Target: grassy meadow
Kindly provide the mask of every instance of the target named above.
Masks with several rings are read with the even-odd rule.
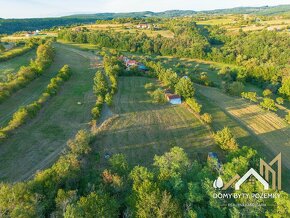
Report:
[[[111,118],[106,121],[101,127],[94,147],[96,152],[100,153],[101,164],[107,163],[103,155],[110,154],[123,153],[127,155],[128,159],[131,164],[138,164],[147,166],[152,163],[154,155],[160,155],[167,151],[174,146],[179,146],[185,149],[191,156],[191,158],[198,159],[205,162],[208,151],[216,151],[217,147],[214,144],[211,133],[206,126],[199,121],[184,105],[179,105],[175,106],[168,104],[153,104],[144,86],[147,83],[153,83],[157,84],[155,79],[144,78],[140,77],[121,77],[119,80],[119,90],[114,99],[114,105],[111,112]]]
[[[0,110],[5,112],[1,117],[2,123],[9,119],[9,115],[19,107],[32,101],[38,97],[50,80],[64,64],[68,64],[71,68],[73,73],[69,81],[66,82],[58,95],[51,99],[44,107],[37,116],[27,124],[16,130],[14,134],[6,140],[2,142],[0,152],[0,179],[6,181],[12,181],[26,179],[32,175],[38,170],[47,167],[54,162],[66,145],[66,141],[70,138],[81,128],[87,128],[91,117],[90,111],[95,100],[95,98],[92,93],[92,79],[96,69],[90,69],[90,59],[72,51],[64,45],[56,44],[56,55],[55,60],[51,67],[39,78],[35,80],[25,88],[16,93],[8,100],[2,104]],[[83,103],[80,105],[76,104],[79,102]]]
[[[20,56],[18,56],[12,59],[0,63],[0,82],[3,81],[5,81],[7,73],[8,74],[12,74],[17,73],[21,66],[25,66],[29,64],[30,60],[35,58],[36,54],[35,53],[35,49],[32,49],[32,50]]]

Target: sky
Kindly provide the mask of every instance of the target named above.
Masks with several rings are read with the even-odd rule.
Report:
[[[246,6],[261,6],[270,5],[268,6],[283,4],[290,4],[290,0],[142,0],[144,1],[138,0],[0,0],[0,18],[22,18],[45,17],[55,17],[74,14],[85,13],[115,12],[155,11],[156,12],[176,9],[185,10],[193,10],[197,11],[227,8]]]

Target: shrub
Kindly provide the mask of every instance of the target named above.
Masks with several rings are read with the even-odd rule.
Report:
[[[202,106],[203,105],[201,105],[193,98],[188,98],[190,99],[186,99],[186,102],[187,104],[194,112],[199,113],[201,112]]]
[[[284,103],[284,99],[282,97],[278,97],[277,96],[276,101],[279,105],[282,105]]]
[[[151,92],[149,92],[150,97],[151,96],[153,104],[154,103],[164,103],[166,102],[165,95],[164,91],[160,88],[156,89],[155,91]]]
[[[144,85],[144,88],[148,90],[153,90],[155,86],[154,85],[153,83],[148,83]]]
[[[201,118],[205,123],[210,124],[212,123],[212,115],[208,113],[204,113],[201,117]]]
[[[270,110],[277,111],[277,108],[273,99],[268,98],[264,98],[262,102],[260,104],[261,106],[269,111]]]
[[[263,96],[266,97],[268,97],[272,95],[272,91],[269,89],[265,89],[263,92]]]
[[[238,145],[229,128],[226,127],[222,130],[217,132],[214,136],[214,138],[216,142],[220,147],[221,149],[226,150],[236,150],[238,147]]]
[[[228,86],[228,90],[229,94],[233,95],[238,96],[241,94],[244,89],[244,84],[242,82],[236,81],[232,83]]]
[[[179,95],[183,97],[184,99],[191,98],[194,96],[195,90],[192,81],[188,78],[182,77],[178,82],[175,87],[175,92]]]

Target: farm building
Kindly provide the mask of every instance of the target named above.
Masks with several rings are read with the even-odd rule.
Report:
[[[131,60],[127,57],[125,56],[121,56],[120,55],[119,60],[123,61],[128,70],[132,67],[138,67],[139,70],[144,71],[148,71],[148,68],[142,63],[138,62],[135,60]]]
[[[125,63],[127,68],[133,67],[138,65],[138,62],[134,60],[129,60]]]
[[[181,96],[174,94],[168,93],[166,94],[165,95],[167,100],[172,104],[181,104]]]
[[[151,25],[149,24],[138,24],[137,27],[139,29],[150,29]]]

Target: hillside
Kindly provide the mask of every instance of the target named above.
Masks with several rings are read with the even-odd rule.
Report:
[[[118,13],[107,13],[85,14],[79,14],[68,16],[50,18],[12,19],[0,19],[0,34],[6,33],[9,34],[19,31],[33,31],[37,29],[46,29],[58,26],[66,26],[76,24],[82,24],[95,23],[96,20],[110,20],[118,18],[146,18],[150,17],[167,18],[198,15],[201,14],[245,14],[268,15],[276,15],[289,14],[290,9],[290,5],[278,5],[280,6],[248,7],[242,7],[227,9],[222,9],[206,11],[182,10],[170,10],[162,12],[154,12],[148,11],[140,12]]]

